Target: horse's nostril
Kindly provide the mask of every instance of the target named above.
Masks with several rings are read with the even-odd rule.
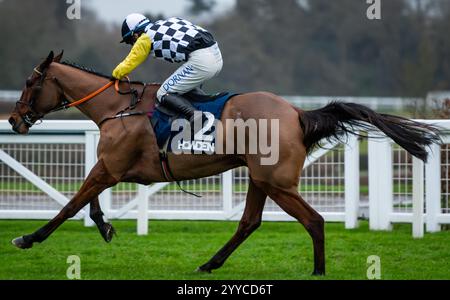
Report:
[[[8,121],[13,127],[15,125],[15,121],[13,117],[10,117]]]

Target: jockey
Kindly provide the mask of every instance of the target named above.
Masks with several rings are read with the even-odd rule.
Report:
[[[113,71],[112,76],[117,79],[121,79],[131,72],[151,54],[156,58],[165,60],[170,62],[183,63],[161,86],[157,93],[157,101],[161,104],[185,115],[193,123],[195,109],[191,103],[181,95],[199,87],[202,83],[218,74],[221,70],[223,63],[221,53],[217,43],[208,31],[186,20],[174,17],[169,19],[152,22],[142,14],[133,13],[127,16],[122,25],[122,42],[132,45],[130,53]]]

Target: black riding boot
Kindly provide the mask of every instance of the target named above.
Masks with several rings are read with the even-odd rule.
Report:
[[[176,94],[167,94],[162,97],[161,102],[162,105],[181,113],[186,116],[190,123],[193,123],[194,121],[195,114],[194,113],[196,110],[194,106],[188,100],[181,96]],[[197,119],[201,121],[202,113],[198,114],[197,115]]]

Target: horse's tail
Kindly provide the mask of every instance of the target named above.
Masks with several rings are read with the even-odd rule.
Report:
[[[439,135],[439,131],[436,127],[401,117],[387,114],[380,114],[365,106],[353,103],[337,102],[332,102],[324,107],[316,110],[306,111],[296,108],[304,134],[303,142],[308,152],[318,145],[320,140],[324,138],[340,140],[348,134],[360,135],[358,133],[361,128],[368,131],[373,131],[377,128],[414,156],[424,161],[427,160],[428,153],[425,148],[431,144],[441,142]]]

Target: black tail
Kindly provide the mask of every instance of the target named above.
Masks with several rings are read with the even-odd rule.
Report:
[[[304,132],[304,143],[308,152],[318,145],[320,140],[324,138],[340,140],[348,134],[354,134],[358,135],[359,130],[373,131],[376,127],[407,151],[414,156],[424,161],[427,160],[428,153],[425,148],[431,144],[441,142],[439,135],[439,131],[436,127],[401,117],[385,114],[379,114],[365,106],[353,103],[336,102],[332,102],[324,107],[316,110],[309,111],[305,111],[295,108],[299,114],[300,123]]]

